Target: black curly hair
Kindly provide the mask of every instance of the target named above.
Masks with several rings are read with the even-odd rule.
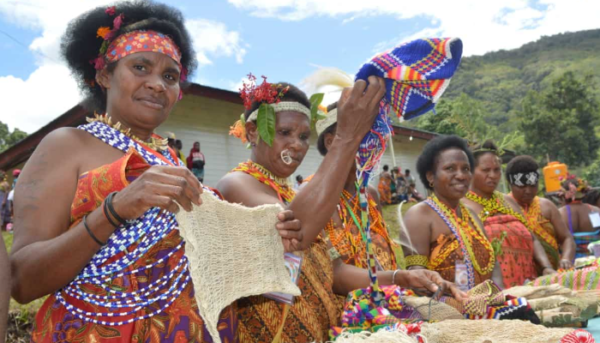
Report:
[[[498,147],[496,145],[493,140],[487,140],[482,144],[481,144],[474,146],[471,150],[473,154],[476,163],[478,163],[479,158],[487,153],[492,153],[497,156],[499,155],[498,151]]]
[[[436,167],[439,156],[443,151],[454,148],[464,151],[467,156],[471,170],[473,170],[475,164],[473,155],[470,150],[466,141],[466,140],[454,135],[442,135],[437,137],[436,137],[427,143],[424,147],[422,152],[417,161],[417,171],[421,181],[427,189],[433,189],[431,188],[427,179],[427,172],[433,172]]]
[[[282,101],[292,101],[297,102],[305,106],[310,109],[311,107],[310,101],[305,93],[297,87],[291,84],[284,82],[277,83],[272,83],[277,87],[275,89],[280,92],[287,87],[289,87],[288,91],[279,99]],[[263,102],[258,102],[254,101],[250,109],[245,110],[244,115],[246,121],[251,114],[251,113],[258,109]]]
[[[97,30],[101,27],[113,28],[113,21],[116,16],[123,14],[124,18],[123,24],[116,34],[115,38],[124,33],[136,30],[153,30],[169,36],[180,49],[182,67],[186,69],[188,76],[194,71],[197,65],[190,35],[184,25],[184,19],[182,13],[175,8],[148,0],[135,0],[114,3],[116,15],[114,17],[104,12],[108,6],[99,7],[85,13],[76,18],[71,22],[62,38],[61,51],[86,98],[84,105],[88,110],[102,112],[106,111],[106,95],[100,86],[95,82],[96,72],[94,65],[89,62],[97,57],[104,40],[97,36]],[[118,61],[107,65],[107,69],[110,73],[116,68]]]
[[[325,138],[326,134],[330,134],[334,132],[337,128],[337,122],[331,125],[320,134],[317,141],[317,148],[319,152],[322,156],[326,155],[328,151],[325,145]],[[330,112],[335,109],[337,109],[337,101],[327,106],[327,111]]]
[[[592,204],[590,205],[597,206],[598,204],[598,200],[600,200],[600,191],[596,189],[592,189],[586,193],[582,200],[583,203]]]
[[[526,155],[521,155],[514,158],[507,164],[506,171],[505,176],[506,174],[506,179],[510,184],[510,179],[509,175],[519,173],[526,174],[532,172],[538,172],[539,166],[535,159],[533,157]]]

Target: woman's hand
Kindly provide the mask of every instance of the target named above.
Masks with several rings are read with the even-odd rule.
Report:
[[[369,79],[369,85],[363,80],[358,80],[352,89],[348,88],[344,89],[338,103],[338,123],[336,135],[342,138],[360,142],[365,135],[369,132],[375,119],[379,113],[380,102],[385,93],[385,81],[381,78],[371,76]]]
[[[276,228],[281,236],[285,251],[286,252],[292,252],[296,251],[301,250],[299,243],[302,241],[303,236],[301,230],[301,222],[295,218],[293,211],[289,210],[285,210],[278,214],[278,218],[279,222],[276,224]]]
[[[163,166],[153,166],[146,171],[134,181],[114,196],[113,201],[113,207],[119,216],[127,220],[138,218],[149,209],[153,207],[158,207],[173,213],[178,213],[180,205],[187,211],[192,211],[192,204],[201,205],[200,195],[203,191],[200,183],[194,175],[188,169],[183,167]]]
[[[416,269],[412,270],[408,270],[398,271],[398,272],[395,278],[396,284],[401,287],[408,288],[425,288],[430,292],[435,294],[439,297],[445,294],[452,294],[454,298],[460,301],[464,300],[467,296],[467,294],[463,292],[454,284],[443,279],[437,272],[424,269]]]
[[[566,259],[561,259],[559,263],[559,266],[561,269],[568,270],[572,268],[573,268],[573,264],[570,260]]]
[[[545,267],[543,270],[543,274],[544,276],[549,275],[551,275],[556,273],[558,272],[551,267]]]

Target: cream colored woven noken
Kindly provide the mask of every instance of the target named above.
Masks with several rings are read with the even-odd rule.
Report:
[[[194,207],[192,213],[181,210],[177,217],[181,234],[186,242],[186,255],[189,260],[192,279],[200,313],[214,342],[221,343],[217,327],[219,316],[222,310],[239,298],[273,292],[300,295],[300,290],[291,280],[284,261],[284,248],[280,237],[275,228],[278,213],[282,211],[282,207],[278,205],[267,205],[254,208],[249,208],[219,200],[206,191],[202,196],[203,205]]]
[[[494,343],[532,343],[537,342],[541,343],[554,342],[559,342],[561,338],[574,330],[572,329],[553,329],[523,321],[517,320],[449,320],[437,323],[424,323],[422,327],[421,334],[426,338],[428,343],[481,343],[485,342]]]

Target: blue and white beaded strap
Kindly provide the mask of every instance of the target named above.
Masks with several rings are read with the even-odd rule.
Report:
[[[74,316],[82,320],[96,324],[108,326],[119,326],[132,323],[136,321],[150,318],[162,312],[167,308],[178,298],[181,293],[185,288],[191,279],[188,275],[185,281],[180,288],[176,290],[172,298],[164,305],[160,308],[144,315],[128,319],[128,320],[116,322],[109,322],[102,320],[98,320],[90,317],[94,316],[95,312],[86,312],[86,315],[82,315],[76,311],[74,306],[66,302],[66,301],[59,292],[56,296],[63,306]],[[106,313],[103,317],[115,317],[116,313]]]
[[[468,252],[460,234],[457,229],[452,224],[445,214],[437,205],[434,201],[429,198],[424,202],[427,204],[437,213],[450,229],[458,241],[464,256],[464,260],[467,268],[468,280],[468,284],[469,290],[475,286],[475,273],[473,265]]]
[[[107,283],[112,279],[126,276],[139,273],[152,268],[164,262],[183,247],[184,241],[182,240],[177,246],[169,251],[168,254],[152,263],[148,265],[143,266],[137,269],[132,270],[115,274],[109,276],[97,277],[81,278],[71,282],[70,286],[74,286],[84,284],[96,284]]]
[[[123,292],[113,289],[110,285],[111,278],[103,279],[105,280],[92,279],[87,283],[82,282],[77,284],[73,283],[64,289],[67,292],[78,294],[86,297],[88,296],[100,300],[108,300],[139,296],[140,293],[143,294],[159,289],[159,285],[165,284],[164,281],[168,281],[175,276],[175,272],[179,271],[181,273],[185,272],[185,268],[181,267],[187,267],[187,260],[184,255],[184,258],[181,258],[176,267],[168,274],[166,274],[159,279],[155,281],[155,286],[154,283],[131,292]],[[80,293],[83,292],[82,285],[94,285],[105,290],[108,295],[86,294]],[[112,279],[118,278],[123,276],[116,276]]]
[[[176,267],[169,274],[146,287],[132,292],[126,292],[118,294],[117,301],[110,301],[114,296],[96,298],[92,295],[82,290],[81,286],[87,284],[95,284],[106,289],[102,284],[109,285],[111,280],[116,278],[146,270],[156,266],[158,262],[127,272],[122,271],[141,258],[149,249],[155,245],[177,226],[174,215],[170,213],[163,212],[157,208],[153,208],[133,222],[119,228],[109,239],[108,244],[98,251],[88,264],[75,280],[62,290],[70,296],[88,303],[109,308],[134,308],[127,312],[93,313],[84,311],[67,302],[62,295],[61,291],[56,292],[57,299],[75,316],[85,321],[104,325],[117,326],[152,317],[161,312],[173,303],[190,281],[187,259],[183,256]],[[179,165],[167,151],[160,152],[170,163],[157,156],[127,136],[107,125],[99,122],[95,122],[79,127],[107,144],[124,152],[133,147],[150,165]],[[168,300],[166,304],[157,310],[142,316],[118,322],[109,322],[98,320],[93,317],[120,317],[131,315],[156,302]],[[136,242],[139,242],[135,249],[106,266],[101,265],[119,253],[123,253]],[[170,250],[167,256],[161,259],[163,262],[182,247],[183,242],[178,246]],[[169,286],[167,281],[172,281]]]
[[[134,251],[126,254],[116,261],[104,266],[100,266],[94,258],[92,263],[88,264],[81,274],[84,277],[92,277],[117,273],[127,267],[134,263],[160,240],[170,233],[175,224],[175,219],[172,217],[165,221],[160,221],[149,229],[149,233],[143,236],[142,240],[134,250]],[[106,261],[110,257],[104,257],[101,261]],[[112,250],[113,247],[108,246],[105,248]],[[115,248],[114,255],[118,252]]]
[[[165,161],[158,157],[140,144],[123,133],[115,129],[104,123],[98,121],[79,126],[78,128],[87,132],[109,145],[122,151],[127,152],[131,146],[151,165],[168,165]],[[174,161],[167,149],[160,152],[173,165],[179,165],[178,161]]]
[[[180,271],[172,282],[170,286],[164,286],[167,282],[154,285],[152,285],[152,289],[147,290],[146,292],[140,295],[135,295],[115,301],[103,301],[97,300],[88,293],[79,291],[73,292],[66,290],[65,293],[74,298],[95,305],[112,309],[129,308],[141,306],[141,307],[148,306],[160,300],[167,300],[170,294],[172,294],[181,282],[182,277],[190,275],[185,267],[182,269],[173,271],[170,275],[170,277],[175,276],[175,272]],[[124,316],[132,313],[121,312],[120,316]],[[166,291],[159,293],[164,288]]]

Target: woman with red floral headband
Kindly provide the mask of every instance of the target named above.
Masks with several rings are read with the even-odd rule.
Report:
[[[95,9],[74,20],[63,37],[62,48],[67,61],[94,110],[105,114],[91,119],[89,124],[56,130],[43,139],[23,170],[15,194],[15,236],[11,259],[13,273],[12,294],[17,301],[24,303],[49,295],[36,317],[32,335],[32,342],[211,342],[194,297],[183,240],[178,232],[174,215],[181,207],[189,212],[193,204],[200,205],[201,183],[187,168],[178,166],[178,158],[162,138],[154,134],[154,130],[166,120],[181,95],[181,86],[195,66],[194,54],[182,14],[171,7],[146,1],[118,3],[115,7]],[[236,317],[229,308],[222,312],[219,328],[222,341],[235,342]],[[292,230],[286,230],[286,237],[292,241],[297,238]]]

